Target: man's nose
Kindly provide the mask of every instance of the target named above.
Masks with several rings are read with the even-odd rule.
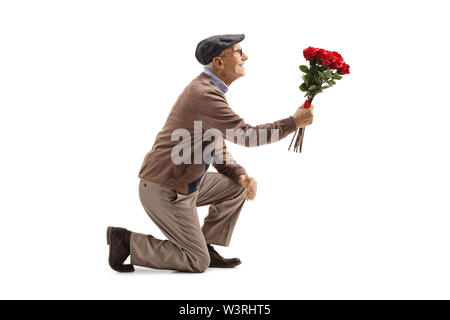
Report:
[[[244,61],[248,59],[248,56],[244,53],[243,52],[242,59]]]

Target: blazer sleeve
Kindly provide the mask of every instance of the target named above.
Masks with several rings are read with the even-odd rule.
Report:
[[[199,101],[199,111],[202,122],[203,129],[215,129],[219,130],[224,138],[230,141],[247,147],[263,145],[280,140],[296,130],[296,124],[293,116],[270,123],[254,126],[248,124],[237,114],[236,114],[228,104],[224,95],[212,88],[202,92]]]

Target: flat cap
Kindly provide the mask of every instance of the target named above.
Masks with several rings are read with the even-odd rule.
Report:
[[[222,51],[231,46],[244,40],[245,36],[244,34],[228,34],[224,35],[217,35],[209,37],[199,42],[196,49],[195,54],[198,61],[203,65],[209,64],[213,58],[219,55]]]

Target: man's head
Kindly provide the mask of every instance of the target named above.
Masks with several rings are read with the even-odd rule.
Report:
[[[242,48],[239,43],[246,37],[242,34],[237,35],[220,35],[207,38],[203,40],[197,45],[196,56],[197,60],[223,80],[228,85],[240,77],[245,75],[244,63],[248,58],[246,54],[242,52]]]
[[[210,70],[223,80],[228,86],[235,80],[245,75],[244,62],[248,59],[247,55],[243,52],[240,43],[231,46],[226,49],[218,56],[213,58],[212,63]]]

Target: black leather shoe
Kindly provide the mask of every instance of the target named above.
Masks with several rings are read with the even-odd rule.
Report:
[[[109,264],[112,269],[118,272],[134,272],[134,266],[130,264],[123,264],[130,254],[130,240],[131,232],[123,228],[109,227],[107,229],[107,243],[109,246]]]
[[[241,264],[241,260],[237,258],[233,258],[229,259],[224,258],[209,244],[207,244],[208,250],[210,257],[210,263],[209,267],[218,268],[232,268],[236,266]]]

